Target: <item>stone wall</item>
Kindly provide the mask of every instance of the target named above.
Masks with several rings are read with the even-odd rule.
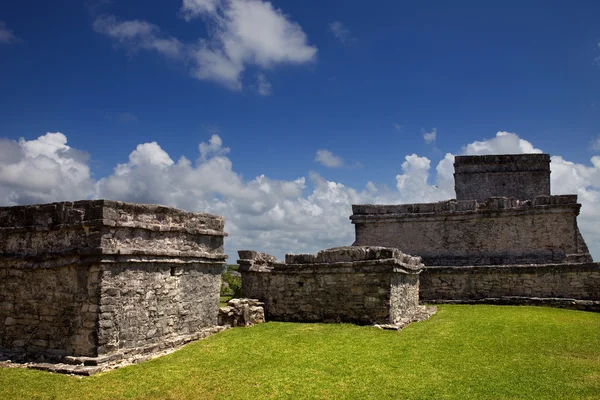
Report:
[[[45,351],[58,355],[74,355],[93,356],[97,355],[96,341],[99,311],[100,279],[100,266],[80,266],[76,258],[72,258],[67,265],[54,267],[50,266],[37,268],[22,260],[0,261],[0,349],[9,349],[15,351],[35,353]]]
[[[461,200],[476,200],[484,203],[489,197],[513,197],[519,200],[531,200],[539,196],[550,196],[550,158],[548,154],[515,154],[513,155],[459,156],[455,156],[454,169],[456,199]]]
[[[449,300],[476,300],[509,297],[536,298],[557,298],[600,301],[600,263],[582,263],[577,264],[516,265],[500,266],[462,267],[428,267],[420,274],[420,297],[422,302]]]
[[[111,356],[118,358],[130,353],[149,352],[175,345],[217,324],[220,280],[226,257],[223,253],[224,221],[222,217],[201,213],[191,213],[161,206],[134,204],[101,200],[0,208],[0,350],[25,353],[42,353],[60,356],[87,357]]]
[[[265,312],[267,320],[306,322],[348,322],[362,324],[393,324],[414,314],[418,306],[419,274],[423,266],[419,257],[408,256],[395,249],[379,247],[344,247],[326,250],[316,254],[286,255],[286,262],[277,262],[275,258],[266,254],[249,251],[240,251],[239,269],[242,276],[243,297],[260,299],[265,305]]]
[[[420,255],[427,266],[477,265],[497,265],[535,263],[592,262],[587,247],[577,228],[577,216],[581,207],[575,195],[539,196],[530,202],[506,198],[492,198],[482,204],[474,200],[464,201],[450,200],[437,203],[393,205],[353,205],[353,214],[350,218],[355,225],[356,239],[354,245],[361,246],[365,245],[395,247],[406,253]]]

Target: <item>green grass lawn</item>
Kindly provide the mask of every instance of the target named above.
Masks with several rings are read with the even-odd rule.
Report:
[[[600,399],[600,314],[546,308],[520,307],[446,305],[430,320],[414,324],[399,332],[342,324],[312,324],[268,323],[249,328],[235,328],[190,345],[170,355],[141,364],[82,379],[26,369],[0,369],[0,399],[48,398],[55,399],[89,399],[154,398],[164,399],[247,398],[289,398],[490,399]]]
[[[223,307],[226,306],[228,301],[232,299],[232,296],[222,295],[220,298],[219,307]]]

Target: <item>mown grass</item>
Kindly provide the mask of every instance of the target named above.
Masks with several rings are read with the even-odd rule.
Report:
[[[233,298],[233,296],[229,295],[222,295],[220,296],[219,307],[223,307],[227,305],[227,302]]]
[[[489,399],[600,399],[600,314],[546,308],[483,306],[449,306],[441,306],[438,314],[428,321],[414,324],[399,332],[342,324],[310,324],[268,323],[249,328],[235,328],[187,346],[182,350],[152,361],[83,379],[24,369],[0,369],[0,399],[40,398],[65,399],[102,399],[141,398],[178,399],[232,398],[237,399],[278,398]]]

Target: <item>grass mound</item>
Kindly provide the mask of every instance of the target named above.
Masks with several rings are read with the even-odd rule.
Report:
[[[143,364],[109,372],[83,379],[24,369],[0,369],[0,399],[33,398],[82,399],[158,398],[162,399],[249,398],[357,398],[482,399],[570,399],[600,398],[600,314],[536,307],[466,306],[446,305],[430,320],[414,324],[399,332],[342,324],[310,324],[268,323],[249,328],[235,328],[187,346],[178,352]]]

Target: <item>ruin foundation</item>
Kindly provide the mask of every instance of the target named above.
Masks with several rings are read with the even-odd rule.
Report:
[[[404,252],[421,256],[425,265],[420,284],[421,301],[432,303],[447,302],[491,302],[505,304],[548,304],[600,311],[600,263],[594,263],[577,225],[580,208],[576,195],[550,196],[550,157],[546,154],[524,154],[520,155],[461,156],[455,158],[455,187],[457,199],[433,203],[390,205],[353,205],[353,214],[350,218],[355,226],[357,246],[387,246],[397,248]]]
[[[0,352],[75,364],[98,365],[139,354],[160,351],[212,333],[217,325],[220,282],[226,257],[223,253],[224,221],[222,217],[201,213],[191,213],[161,206],[135,204],[101,200],[0,208]]]
[[[242,277],[242,290],[245,297],[258,299],[264,303],[267,320],[303,322],[347,322],[361,324],[396,324],[413,317],[419,308],[419,274],[423,267],[420,258],[407,255],[395,249],[380,247],[342,247],[322,251],[317,254],[286,255],[286,262],[279,262],[271,255],[250,251],[239,251],[239,267]]]

